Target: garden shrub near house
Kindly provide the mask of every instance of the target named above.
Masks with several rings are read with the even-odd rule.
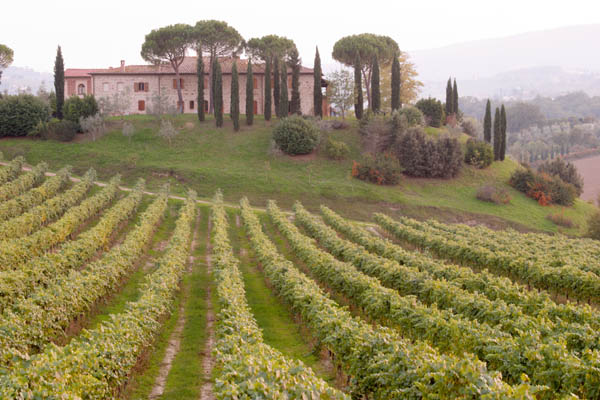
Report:
[[[298,116],[290,116],[281,120],[275,127],[273,131],[273,138],[278,147],[285,153],[289,155],[298,155],[311,153],[317,146],[319,139],[320,133],[315,124],[311,121]]]
[[[80,118],[87,118],[96,115],[99,111],[98,105],[93,95],[86,95],[83,99],[77,96],[73,96],[64,101],[63,111],[64,119],[71,121],[79,125]]]
[[[73,140],[79,128],[79,125],[71,121],[63,119],[63,120],[53,118],[49,121],[39,122],[35,128],[30,131],[29,136],[39,138],[45,140],[51,139],[66,142]]]
[[[569,183],[575,187],[578,197],[583,193],[583,178],[578,172],[574,164],[565,161],[559,157],[551,161],[549,160],[542,163],[538,168],[538,172],[558,177],[565,182]]]
[[[348,157],[350,150],[346,143],[328,138],[325,143],[323,149],[325,154],[327,158],[335,160],[342,160]]]
[[[537,200],[540,205],[544,205],[557,204],[567,206],[572,206],[577,196],[577,189],[571,184],[563,181],[558,176],[554,176],[543,173],[537,173],[528,168],[516,170],[510,177],[509,184],[518,190],[526,194],[527,196]]]
[[[404,117],[408,126],[411,127],[425,124],[424,123],[424,116],[422,112],[418,108],[413,106],[407,105],[400,109],[393,112],[392,115],[392,120],[400,119],[400,118]],[[398,125],[400,123],[394,122]]]
[[[423,99],[419,100],[415,105],[423,114],[425,118],[425,122],[430,126],[435,127],[440,127],[445,118],[443,105],[439,100],[429,97],[431,98]]]
[[[493,150],[491,146],[485,142],[474,139],[469,139],[466,144],[465,158],[465,162],[478,168],[482,169],[487,167],[491,165],[494,157]]]
[[[26,94],[11,96],[3,96],[0,100],[0,137],[9,136],[25,136],[37,126],[41,122],[46,122],[50,117],[50,108],[40,99],[34,96]]]
[[[352,172],[352,177],[381,185],[392,185],[400,182],[402,172],[402,168],[397,158],[392,153],[381,153],[376,155],[369,154],[365,155],[361,161],[353,163]]]
[[[499,187],[492,185],[487,184],[482,186],[478,188],[476,195],[477,199],[482,201],[491,202],[497,204],[506,204],[510,203],[511,198],[509,193],[505,188]]]

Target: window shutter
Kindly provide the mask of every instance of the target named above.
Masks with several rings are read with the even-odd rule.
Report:
[[[134,88],[134,92],[138,92],[138,86],[137,82],[134,82],[133,86]]]
[[[184,82],[183,78],[180,78],[180,84],[182,90],[184,87]]]
[[[145,82],[144,86],[145,88],[145,92],[148,92],[149,90],[149,82]]]
[[[177,83],[176,79],[173,79],[173,89],[177,89]]]

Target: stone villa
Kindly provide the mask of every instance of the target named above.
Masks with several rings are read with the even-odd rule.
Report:
[[[111,97],[117,93],[125,94],[131,98],[126,114],[145,114],[151,105],[152,98],[159,94],[175,106],[178,102],[174,69],[169,65],[127,65],[122,60],[120,67],[101,69],[65,69],[65,97],[93,94],[96,98]],[[186,57],[179,69],[185,113],[197,113],[197,57]],[[239,77],[240,99],[240,113],[246,114],[246,99],[245,101],[247,60],[227,58],[220,60],[223,76],[223,92],[224,112],[228,113],[230,109],[230,92],[232,64],[236,61]],[[300,75],[301,114],[313,114],[313,69],[301,67]],[[253,64],[254,114],[264,114],[264,87],[265,81],[264,64]],[[205,99],[204,107],[207,112],[209,108],[209,60],[205,56],[204,61],[205,75],[204,79]],[[291,70],[288,68],[288,96],[291,96]],[[328,115],[329,107],[324,96],[323,115]],[[326,87],[326,82],[322,80],[322,87]],[[274,104],[272,112],[274,116]]]

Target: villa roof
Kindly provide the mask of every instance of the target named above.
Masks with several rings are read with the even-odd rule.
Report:
[[[94,73],[99,71],[103,71],[103,69],[66,69],[65,72],[65,77],[91,77],[91,73]]]
[[[69,69],[65,70],[65,76],[74,77],[96,75],[104,75],[108,74],[113,75],[153,75],[158,74],[173,75],[174,71],[170,64],[162,64],[158,65],[147,64],[143,65],[124,65],[121,67],[111,67],[104,69]],[[179,74],[196,74],[197,64],[197,57],[193,56],[187,56],[184,60],[179,69]],[[231,74],[234,58],[221,58],[220,63],[223,74]],[[236,59],[238,74],[245,74],[247,69],[248,59]],[[258,74],[264,74],[264,63],[255,63],[253,66],[253,73]],[[313,74],[312,69],[301,66],[300,74]],[[209,70],[209,60],[207,56],[203,58],[205,72]]]

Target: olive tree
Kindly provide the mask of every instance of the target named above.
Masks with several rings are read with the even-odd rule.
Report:
[[[0,45],[0,80],[1,78],[3,69],[6,69],[13,61],[14,53],[12,49],[5,45],[1,44]]]

